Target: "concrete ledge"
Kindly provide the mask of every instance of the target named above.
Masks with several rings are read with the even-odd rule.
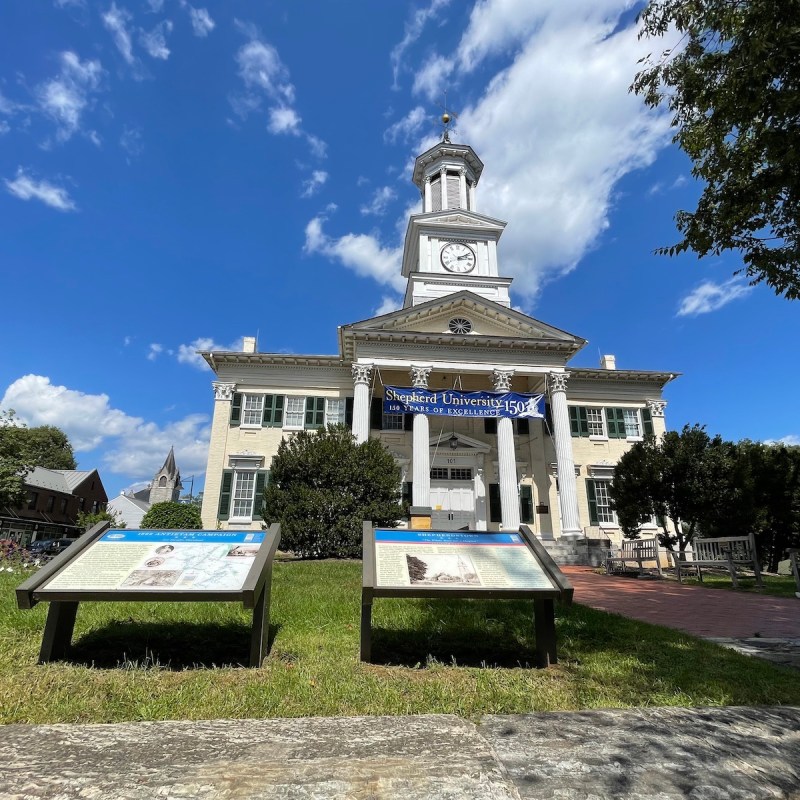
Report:
[[[259,800],[263,798],[301,800],[370,800],[374,798],[401,798],[405,800],[517,800],[519,796],[475,726],[454,716],[422,716],[414,717],[328,718],[269,720],[134,723],[111,725],[10,725],[0,729],[0,796],[6,800],[148,800],[162,798]]]

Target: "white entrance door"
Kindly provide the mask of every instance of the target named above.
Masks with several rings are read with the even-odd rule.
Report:
[[[475,527],[475,500],[472,482],[443,480],[432,480],[430,492],[432,511],[432,524],[436,529],[445,530],[455,530]]]

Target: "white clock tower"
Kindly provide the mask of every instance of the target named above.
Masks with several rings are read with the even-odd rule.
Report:
[[[477,213],[476,208],[476,189],[484,165],[469,145],[450,143],[447,130],[442,141],[416,158],[412,180],[422,193],[423,213],[411,216],[405,238],[402,273],[408,282],[403,307],[414,306],[452,293],[466,290],[506,307],[510,307],[509,289],[512,279],[498,276],[497,243],[505,227],[505,222]]]

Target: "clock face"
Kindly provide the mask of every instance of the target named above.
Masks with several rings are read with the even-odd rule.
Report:
[[[456,242],[452,242],[445,245],[441,251],[441,263],[446,270],[456,273],[466,273],[471,271],[475,267],[476,259],[474,251],[466,244]]]

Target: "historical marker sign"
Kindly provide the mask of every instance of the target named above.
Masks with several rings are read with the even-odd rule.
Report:
[[[268,531],[108,530],[108,523],[101,523],[17,588],[17,601],[20,608],[31,608],[40,600],[50,604],[40,657],[41,662],[64,656],[68,652],[79,602],[88,600],[121,601],[238,601],[253,611],[250,663],[254,667],[261,664],[267,648],[269,599],[273,559],[280,539],[279,526],[274,525]]]
[[[460,531],[375,529],[365,521],[362,590],[361,659],[368,661],[371,655],[371,610],[374,597],[445,597],[499,599],[533,599],[535,612],[537,663],[543,667],[556,662],[554,603],[556,598],[569,605],[574,589],[528,526],[523,525],[518,532]]]

